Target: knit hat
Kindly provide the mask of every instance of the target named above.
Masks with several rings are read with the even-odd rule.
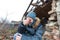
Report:
[[[27,17],[30,17],[35,20],[36,17],[36,13],[31,11],[31,13],[30,11],[27,15]]]

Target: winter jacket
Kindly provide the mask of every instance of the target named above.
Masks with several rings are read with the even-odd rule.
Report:
[[[36,29],[32,28],[33,27],[28,25],[28,26],[23,25],[23,23],[22,21],[19,25],[18,29],[18,33],[17,34],[15,34],[14,39],[16,37],[19,32],[21,35],[22,33],[22,40],[42,40],[42,36],[45,30],[43,29],[43,25],[40,23]]]

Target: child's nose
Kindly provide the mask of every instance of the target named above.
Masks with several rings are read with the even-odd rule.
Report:
[[[30,22],[32,21],[30,20],[29,20]]]

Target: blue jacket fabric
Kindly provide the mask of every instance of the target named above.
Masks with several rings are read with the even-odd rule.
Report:
[[[42,40],[42,36],[45,30],[43,29],[43,25],[41,24],[39,24],[38,28],[35,29],[30,26],[26,26],[22,24],[24,23],[22,21],[19,25],[18,29],[18,33],[22,34],[22,39],[20,40]],[[16,34],[15,34],[14,38],[18,35]]]

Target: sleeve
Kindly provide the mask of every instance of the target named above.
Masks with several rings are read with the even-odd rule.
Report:
[[[28,33],[30,33],[32,35],[36,34],[35,33],[35,29],[27,27],[26,30],[27,28]]]
[[[18,27],[18,31],[17,29],[18,33],[22,33],[20,34],[25,33],[26,29],[22,23],[20,23]]]
[[[35,31],[36,30],[27,26],[25,28],[25,24],[24,26],[21,22],[18,27],[18,33],[22,33],[20,34],[25,33],[26,33],[26,32],[32,35],[34,35]]]

